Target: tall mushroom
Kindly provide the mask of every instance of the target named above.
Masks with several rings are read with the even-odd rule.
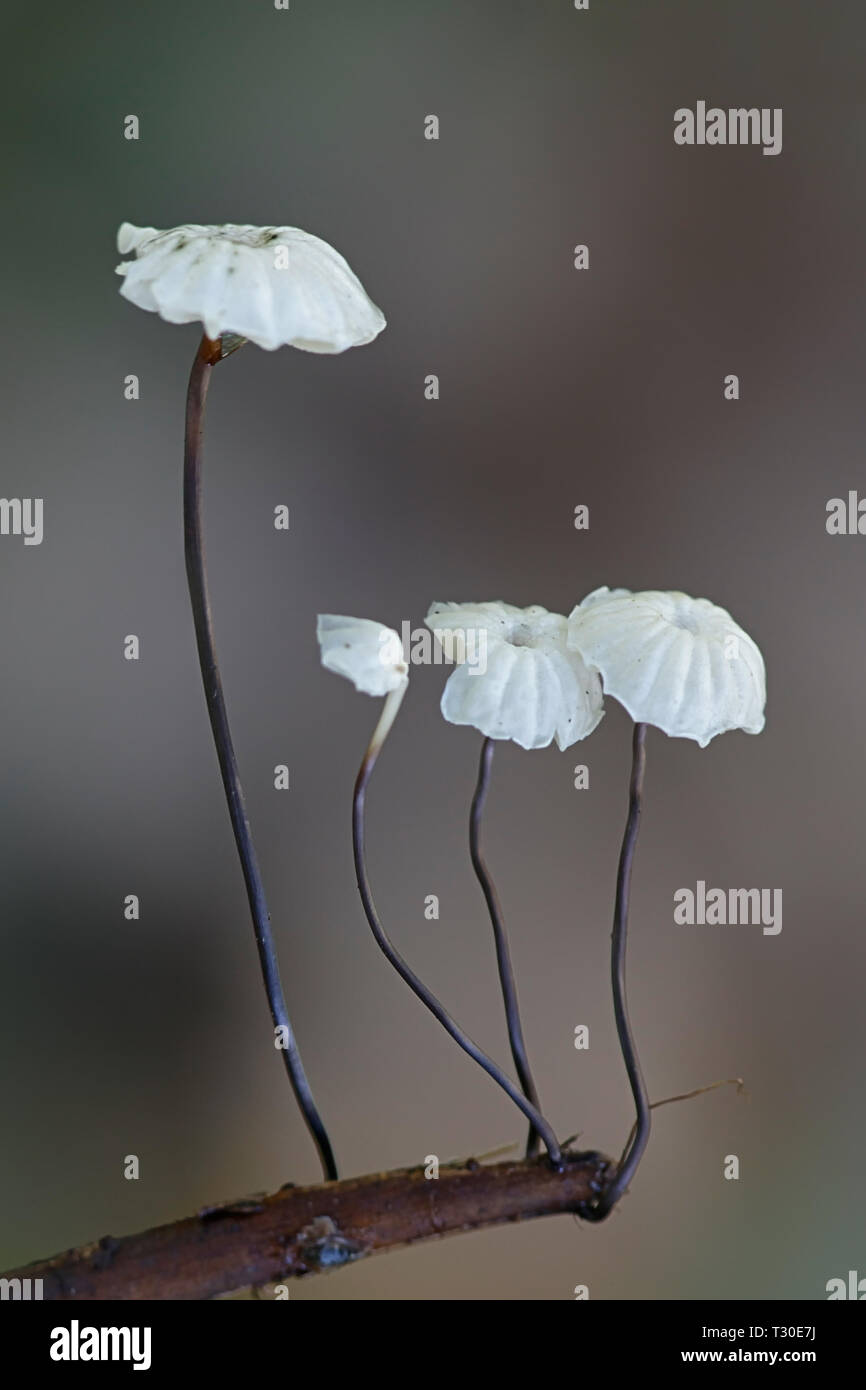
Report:
[[[184,485],[184,528],[186,568],[204,691],[228,808],[246,888],[260,964],[274,1027],[291,1085],[318,1152],[325,1180],[338,1177],[333,1151],[304,1070],[283,993],[262,878],[255,852],[234,751],[216,653],[205,566],[202,505],[202,442],[204,409],[212,368],[248,340],[269,351],[286,344],[315,353],[333,354],[374,340],[386,322],[342,256],[321,239],[293,227],[183,225],[164,231],[123,223],[118,234],[118,251],[136,256],[118,266],[123,297],[174,324],[201,322],[205,330],[190,373],[186,409]]]

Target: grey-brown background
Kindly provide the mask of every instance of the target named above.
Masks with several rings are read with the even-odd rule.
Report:
[[[267,3],[6,5],[6,108],[3,495],[45,497],[44,545],[2,538],[3,1265],[180,1216],[207,1202],[316,1178],[316,1162],[275,1056],[196,667],[182,561],[180,466],[183,393],[197,333],[135,310],[118,296],[113,239],[118,223],[288,222],[327,238],[347,256],[390,322],[376,345],[333,359],[247,348],[218,369],[210,406],[206,495],[211,581],[224,676],[293,1014],[307,1066],[346,1173],[467,1155],[519,1139],[523,1124],[494,1086],[439,1032],[375,951],[354,894],[348,831],[351,781],[377,706],[319,668],[313,628],[318,610],[420,623],[431,599],[503,599],[565,611],[597,584],[684,589],[726,605],[764,648],[771,687],[765,734],[724,736],[707,748],[650,734],[645,818],[636,869],[630,972],[633,1020],[653,1098],[742,1074],[750,1098],[724,1091],[658,1112],[650,1148],[628,1201],[599,1229],[561,1218],[425,1246],[298,1286],[297,1299],[568,1299],[579,1282],[596,1298],[822,1298],[827,1279],[866,1266],[862,1218],[863,1086],[863,539],[826,536],[825,501],[863,483],[863,6],[800,0],[593,4],[581,14],[566,0],[429,3],[295,0],[286,14]],[[511,930],[527,1030],[547,1111],[560,1133],[618,1152],[632,1116],[606,988],[609,922],[628,777],[628,720],[613,705],[597,734],[566,754],[499,748],[485,838]],[[384,919],[403,951],[487,1048],[506,1058],[488,923],[466,858],[465,823],[479,741],[438,716],[443,671],[419,669],[370,794],[370,869]],[[673,111],[696,102],[784,108],[784,152],[675,147]],[[673,926],[673,891],[696,882],[784,889],[784,931]],[[291,505],[291,533],[273,532],[272,508]],[[272,768],[290,764],[291,792],[273,791]],[[575,243],[590,244],[591,271],[572,270]],[[125,634],[140,635],[140,663],[121,659]],[[741,375],[742,400],[722,400],[727,372]],[[591,1026],[590,1053],[573,1050],[575,1023]],[[140,374],[141,401],[123,401],[123,377]],[[590,765],[591,790],[572,790],[575,763]],[[122,918],[128,892],[141,895],[141,922]],[[588,534],[571,527],[578,502],[592,509]],[[441,896],[440,922],[423,920],[426,894]],[[441,117],[439,143],[422,139],[426,114]],[[440,402],[422,398],[428,372],[441,376]],[[140,141],[121,138],[127,113],[141,117]],[[140,1155],[141,1181],[122,1178],[127,1153]],[[741,1158],[740,1182],[721,1176],[729,1153]]]

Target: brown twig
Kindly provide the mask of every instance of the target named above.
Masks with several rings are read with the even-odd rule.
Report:
[[[45,1300],[204,1300],[225,1293],[331,1270],[368,1256],[449,1234],[575,1211],[599,1194],[610,1160],[596,1153],[564,1154],[562,1171],[556,1173],[546,1157],[483,1166],[475,1160],[441,1166],[438,1178],[426,1178],[424,1168],[406,1169],[304,1188],[288,1186],[273,1195],[207,1208],[196,1216],[117,1240],[110,1237],[6,1274],[4,1278],[42,1279]]]

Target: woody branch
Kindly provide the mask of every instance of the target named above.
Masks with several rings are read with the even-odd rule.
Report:
[[[611,1161],[595,1152],[563,1155],[564,1168],[557,1172],[546,1157],[484,1165],[475,1160],[441,1166],[438,1178],[426,1178],[424,1168],[405,1169],[302,1188],[288,1185],[273,1195],[221,1205],[180,1221],[117,1239],[109,1237],[8,1273],[4,1278],[42,1279],[45,1300],[197,1300],[331,1270],[369,1256],[450,1234],[560,1214],[573,1214],[597,1196]]]

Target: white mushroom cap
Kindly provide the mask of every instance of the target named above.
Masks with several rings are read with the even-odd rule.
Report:
[[[605,588],[594,591],[573,610],[568,623],[568,645],[601,674],[605,693],[620,701],[635,721],[652,724],[672,736],[694,738],[703,748],[719,733],[738,728],[753,734],[761,732],[765,722],[766,682],[764,661],[758,646],[725,610],[704,599],[695,599],[678,592],[610,590]]]
[[[123,223],[116,238],[121,255],[135,252],[136,258],[116,267],[123,280],[120,293],[133,303],[173,323],[202,322],[206,335],[215,340],[226,332],[243,337],[270,351],[286,344],[314,353],[335,353],[372,341],[385,326],[385,319],[341,255],[321,239],[292,227],[217,226],[185,225],[164,232]]]
[[[588,669],[578,653],[567,649],[567,619],[538,606],[522,609],[500,602],[469,604],[433,603],[425,621],[434,632],[448,657],[454,652],[459,663],[448,679],[441,701],[442,715],[451,723],[475,727],[488,738],[512,740],[525,749],[545,747],[555,740],[562,751],[593,731],[603,716],[601,685],[597,673]]]
[[[321,650],[321,662],[326,668],[352,681],[358,691],[374,696],[383,696],[408,684],[408,667],[397,632],[371,620],[326,614],[318,616],[317,635]]]

